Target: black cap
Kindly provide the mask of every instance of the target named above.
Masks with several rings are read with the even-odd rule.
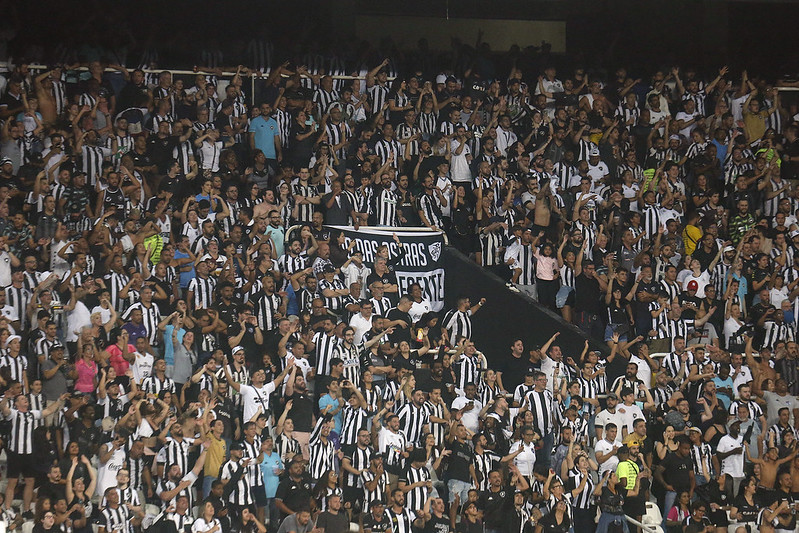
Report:
[[[329,273],[335,273],[335,267],[331,264],[328,263],[323,267],[322,272],[326,274]]]
[[[233,442],[230,447],[230,451],[237,451],[235,450],[241,451],[244,449],[242,443],[238,442]]]

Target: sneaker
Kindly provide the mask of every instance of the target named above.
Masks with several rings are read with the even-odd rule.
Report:
[[[510,291],[514,292],[519,293],[520,291],[513,283],[509,282],[505,284],[507,285],[506,286]]]
[[[29,510],[22,513],[21,517],[26,520],[32,520],[34,517],[33,511]]]

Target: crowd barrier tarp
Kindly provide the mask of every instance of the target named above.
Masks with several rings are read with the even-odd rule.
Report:
[[[447,309],[455,307],[457,298],[468,295],[473,305],[481,298],[486,298],[486,304],[472,318],[472,339],[479,350],[483,352],[493,368],[501,368],[502,362],[509,356],[511,344],[517,339],[522,339],[526,352],[545,343],[556,331],[560,333],[556,343],[561,347],[565,358],[570,357],[578,361],[586,340],[589,340],[589,349],[609,353],[608,346],[589,338],[580,330],[566,322],[557,314],[545,308],[523,293],[513,292],[507,288],[503,279],[484,269],[452,247],[448,246],[444,249],[444,267],[447,273],[445,293]]]
[[[444,237],[442,233],[423,229],[408,229],[368,227],[360,227],[357,231],[353,227],[341,226],[326,226],[326,227],[344,232],[346,246],[355,241],[355,249],[362,252],[364,264],[372,269],[377,249],[382,245],[388,246],[390,260],[399,254],[399,249],[393,237],[395,232],[406,252],[405,257],[394,268],[400,293],[405,294],[412,283],[419,283],[426,299],[430,301],[432,309],[438,312],[444,308],[445,294],[445,274],[443,254],[444,246]]]

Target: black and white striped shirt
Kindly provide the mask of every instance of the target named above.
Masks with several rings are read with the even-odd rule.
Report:
[[[575,496],[572,494],[572,506],[576,509],[586,510],[591,508],[592,502],[592,497],[594,489],[594,483],[589,473],[587,477],[585,485],[582,491]],[[575,467],[568,471],[569,479],[566,487],[568,491],[574,491],[580,484],[584,476],[577,467]]]
[[[119,295],[129,281],[129,277],[123,273],[111,272],[104,276],[105,281],[111,297],[111,303],[116,311],[120,312],[124,311],[124,300]]]
[[[263,332],[270,332],[276,329],[278,320],[277,315],[282,304],[282,297],[274,293],[268,294],[263,290],[255,295],[252,301],[254,305],[255,314],[257,318],[259,327]]]
[[[313,340],[315,346],[316,372],[317,375],[330,375],[330,361],[334,356],[335,349],[339,341],[335,334],[328,335],[321,330],[314,335]]]
[[[429,415],[424,407],[418,407],[412,402],[408,402],[400,408],[397,414],[400,419],[400,426],[407,438],[408,442],[418,446],[422,444],[423,431],[425,426],[429,423]]]
[[[397,140],[387,140],[383,138],[377,141],[374,148],[375,152],[380,158],[380,166],[384,165],[388,160],[390,155],[394,155],[391,165],[395,169],[399,168],[399,161],[402,156],[402,150],[401,146]]]
[[[472,383],[476,385],[480,383],[480,360],[476,357],[469,356],[463,353],[454,365],[456,368],[458,379],[457,387],[461,390],[465,389],[466,384]]]
[[[193,301],[191,303],[193,308],[196,309],[202,308],[206,309],[210,308],[214,300],[214,290],[217,282],[212,278],[204,278],[196,277],[191,279],[188,286],[188,290],[193,292]]]
[[[82,171],[87,174],[88,185],[92,187],[96,185],[97,180],[102,174],[102,164],[105,158],[110,155],[110,149],[103,147],[86,145],[84,144],[81,148]]]
[[[421,134],[421,131],[419,127],[415,125],[410,125],[403,123],[397,127],[396,133],[397,132],[396,136],[398,140],[403,141],[412,137],[417,134]],[[403,148],[402,153],[403,157],[407,155],[414,157],[419,156],[419,139],[413,140],[401,144]]]
[[[320,196],[317,187],[313,185],[304,185],[298,183],[293,186],[293,195],[299,195],[306,198],[310,198]],[[314,210],[314,204],[302,204],[297,206],[297,222],[311,223]]]
[[[14,357],[7,353],[3,353],[0,357],[0,368],[5,367],[9,367],[10,378],[19,382],[19,383],[23,383],[23,377],[27,371],[28,363],[27,357],[21,354]]]
[[[254,487],[263,490],[264,482],[260,464],[256,461],[261,452],[261,438],[256,435],[253,439],[252,443],[248,442],[245,437],[241,442],[243,449],[243,458],[251,458],[252,460],[248,466],[246,474],[250,487]]]
[[[9,450],[14,453],[20,455],[31,455],[33,452],[33,432],[36,427],[36,421],[41,419],[42,415],[41,411],[32,411],[20,412],[12,407],[5,419],[11,422],[11,428]]]
[[[27,314],[27,307],[32,297],[31,292],[23,287],[17,287],[10,285],[5,289],[6,297],[6,305],[13,307],[20,322],[20,324],[23,330],[29,326],[29,320]]]
[[[707,481],[713,474],[712,461],[713,450],[708,443],[702,443],[699,445],[692,445],[690,451],[690,456],[693,464],[694,474],[698,476],[703,475],[705,471],[708,475]],[[705,469],[703,473],[703,468]]]
[[[406,508],[399,513],[395,513],[391,508],[387,508],[384,512],[385,518],[390,525],[392,533],[412,533],[413,529],[413,523],[416,518],[416,513]]]
[[[241,476],[232,490],[228,499],[230,503],[239,506],[252,505],[253,499],[248,480],[247,472],[241,472]],[[231,479],[240,472],[243,468],[239,463],[232,460],[230,460],[222,465],[220,480]]]
[[[400,201],[396,193],[390,189],[381,187],[373,196],[373,212],[375,216],[375,222],[377,226],[398,227],[397,210],[397,206]]]
[[[554,403],[552,394],[549,390],[539,391],[534,389],[527,393],[525,398],[528,404],[529,409],[534,416],[534,420],[533,424],[536,431],[542,437],[547,435],[553,431],[554,427],[553,407]]]
[[[104,527],[106,533],[133,533],[130,513],[126,505],[121,501],[116,509],[107,506],[102,512],[102,522],[99,524]]]
[[[489,450],[484,450],[482,454],[474,453],[473,462],[479,483],[478,489],[480,492],[489,490],[488,474],[498,465],[500,464],[500,457]]]
[[[357,441],[357,437],[359,430],[366,428],[368,418],[368,414],[363,408],[359,407],[354,408],[347,402],[342,409],[342,430],[340,438],[341,445],[355,445]]]
[[[445,316],[444,320],[442,321],[444,328],[448,331],[451,342],[456,343],[459,336],[470,340],[472,331],[471,324],[471,310],[462,311],[454,310],[450,310]]]
[[[319,479],[326,471],[334,468],[336,447],[332,440],[323,438],[320,436],[315,439],[311,438],[310,453],[310,474],[313,479]]]
[[[372,115],[381,113],[383,105],[386,103],[389,91],[389,87],[384,85],[376,84],[367,89],[371,102],[371,111]]]
[[[185,439],[178,441],[170,437],[169,437],[166,444],[163,449],[164,459],[165,464],[169,466],[176,464],[181,468],[181,474],[185,475],[190,470],[189,465],[189,449],[191,445],[191,442]]]
[[[363,505],[366,509],[372,501],[385,501],[386,491],[388,476],[386,472],[378,479],[374,490],[369,490],[366,484],[374,481],[376,476],[372,471],[367,469],[360,474],[360,482],[363,488]]]
[[[444,437],[447,429],[445,424],[430,421],[430,417],[434,417],[444,419],[444,404],[435,404],[429,401],[425,402],[425,409],[427,410],[428,418],[428,422],[430,426],[430,432],[434,435],[436,446],[441,446],[444,441]]]
[[[399,477],[399,481],[403,482],[408,486],[417,483],[424,483],[431,480],[431,476],[429,471],[425,465],[415,469],[410,463]],[[427,500],[429,490],[427,486],[423,484],[408,491],[405,495],[405,505],[406,509],[420,509],[424,507],[424,504]]]
[[[159,395],[163,391],[167,391],[173,394],[176,394],[176,387],[174,381],[167,377],[162,380],[153,374],[143,380],[141,387],[146,394],[151,394]]]

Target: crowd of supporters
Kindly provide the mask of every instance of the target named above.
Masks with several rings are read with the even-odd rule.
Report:
[[[799,346],[795,341],[799,310],[798,125],[772,83],[722,68],[708,77],[676,66],[635,79],[622,67],[602,78],[582,69],[559,74],[553,66],[490,77],[485,65],[443,71],[388,57],[349,81],[330,76],[348,71],[331,59],[306,66],[296,60],[268,69],[240,66],[229,81],[216,68],[181,77],[95,61],[34,71],[22,63],[6,74],[0,105],[0,410],[7,479],[1,516],[13,529],[33,522],[36,533],[220,532],[339,533],[355,525],[367,532],[628,532],[626,516],[641,519],[656,500],[668,532],[748,530],[787,532],[796,528],[793,482],[799,483],[795,423],[799,408]],[[455,308],[436,313],[419,284],[400,290],[394,271],[406,253],[400,240],[377,249],[370,263],[332,226],[429,227],[446,232],[452,245],[608,347],[565,354],[554,331],[542,345],[510,337],[502,359],[488,361],[470,337],[485,301],[460,297]]]

